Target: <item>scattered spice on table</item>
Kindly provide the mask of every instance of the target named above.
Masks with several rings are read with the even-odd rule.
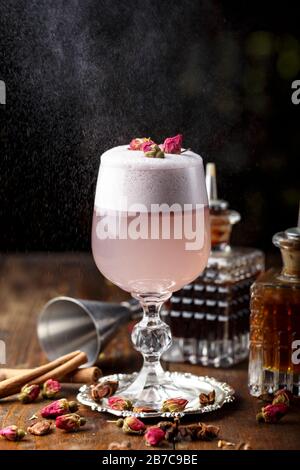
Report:
[[[220,447],[221,449],[225,448],[230,448],[235,447],[236,444],[232,442],[223,440],[219,440],[217,445],[219,449]]]
[[[128,441],[124,441],[120,442],[111,442],[108,447],[108,450],[127,450],[131,448],[131,443]]]
[[[234,443],[227,441],[223,440],[219,440],[218,443],[218,448],[220,448],[222,450],[252,450],[252,449],[251,445],[247,442],[241,441],[238,443]]]
[[[193,441],[198,440],[208,441],[213,439],[217,437],[219,433],[220,429],[218,426],[205,424],[205,423],[200,422],[196,424],[192,424],[184,426],[179,426],[179,431],[181,438],[185,439],[189,438]]]

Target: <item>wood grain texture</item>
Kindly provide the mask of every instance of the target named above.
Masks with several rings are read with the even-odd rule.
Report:
[[[6,342],[7,352],[7,367],[35,367],[46,360],[39,346],[36,335],[36,319],[43,305],[51,298],[58,295],[67,295],[79,298],[114,300],[123,300],[127,295],[103,279],[95,267],[91,256],[87,254],[74,253],[72,254],[44,254],[8,255],[0,257],[0,338]],[[180,364],[171,364],[168,369],[186,371],[202,375],[208,375],[227,382],[237,390],[237,398],[235,402],[212,414],[201,416],[202,421],[219,425],[221,429],[219,437],[233,442],[248,441],[254,449],[300,449],[300,407],[295,405],[292,411],[276,425],[258,425],[255,420],[255,414],[263,404],[249,395],[247,389],[247,364],[244,363],[231,369],[223,370]],[[19,443],[10,442],[0,439],[0,450],[17,449],[107,449],[110,442],[114,441],[129,440],[133,449],[148,449],[140,437],[124,435],[114,424],[106,421],[113,419],[111,416],[97,413],[81,406],[80,413],[87,418],[87,426],[78,433],[68,434],[55,429],[50,435],[40,437],[29,435]],[[102,356],[101,365],[104,373],[131,371],[140,365],[140,357],[131,349],[129,337],[130,326],[126,327],[116,335]],[[0,427],[13,424],[26,428],[33,422],[28,419],[43,406],[44,402],[22,405],[12,397],[0,401]],[[179,449],[217,449],[217,440],[212,442],[182,442],[175,446]],[[71,398],[75,397],[78,387],[72,384],[64,387],[63,396]],[[183,419],[183,422],[194,422],[198,420],[194,418]]]

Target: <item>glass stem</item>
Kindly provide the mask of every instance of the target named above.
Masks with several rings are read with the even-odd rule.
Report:
[[[134,328],[132,332],[132,341],[136,350],[142,354],[144,359],[144,364],[136,379],[127,390],[127,395],[131,393],[143,401],[150,402],[157,401],[159,394],[159,390],[165,381],[163,368],[160,363],[161,355],[170,347],[172,340],[169,326],[160,318],[160,311],[163,304],[170,296],[170,294],[160,295],[147,295],[133,294],[133,297],[139,300],[143,309],[143,318]]]

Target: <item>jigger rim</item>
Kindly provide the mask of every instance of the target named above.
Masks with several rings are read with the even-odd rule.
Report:
[[[54,353],[53,348],[48,349],[45,345],[49,344],[49,339],[47,339],[47,334],[43,336],[42,331],[45,331],[46,326],[50,318],[47,319],[43,318],[45,314],[48,307],[55,303],[59,301],[67,301],[74,304],[78,305],[88,315],[94,326],[96,335],[96,340],[97,344],[96,351],[91,360],[87,351],[83,351],[87,354],[88,361],[79,368],[83,368],[93,366],[97,362],[98,358],[101,348],[101,342],[100,337],[98,331],[96,322],[91,313],[84,304],[85,300],[83,299],[78,299],[67,296],[58,296],[51,299],[45,304],[38,317],[37,334],[40,344],[48,359],[53,360],[59,356]],[[91,300],[87,299],[86,301],[88,302]]]

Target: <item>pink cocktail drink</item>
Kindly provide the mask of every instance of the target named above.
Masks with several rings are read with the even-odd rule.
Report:
[[[140,150],[130,151],[127,146],[119,146],[102,154],[96,192],[92,232],[92,250],[97,267],[107,278],[140,301],[144,311],[143,319],[133,329],[132,338],[135,348],[143,354],[144,366],[133,383],[118,392],[134,401],[136,406],[150,406],[158,409],[164,399],[180,395],[189,399],[190,395],[189,390],[181,391],[170,381],[160,365],[160,356],[171,345],[171,335],[169,327],[160,319],[159,312],[161,307],[171,294],[196,278],[203,271],[208,259],[210,248],[210,233],[208,204],[202,160],[200,156],[189,150],[181,154],[171,154],[165,153],[164,158],[149,158]]]
[[[136,293],[163,293],[176,291],[196,278],[205,268],[210,248],[209,215],[207,207],[203,207],[196,210],[168,214],[160,213],[139,213],[133,216],[126,212],[102,211],[95,208],[93,221],[92,238],[93,256],[97,266],[104,276],[126,291]],[[123,233],[111,233],[106,238],[99,236],[100,226],[105,221],[108,227],[122,227]],[[138,222],[140,226],[145,227],[144,232],[131,230],[130,227],[135,227]],[[156,237],[151,237],[151,228],[153,235],[155,231]],[[182,235],[179,227],[182,227]]]

